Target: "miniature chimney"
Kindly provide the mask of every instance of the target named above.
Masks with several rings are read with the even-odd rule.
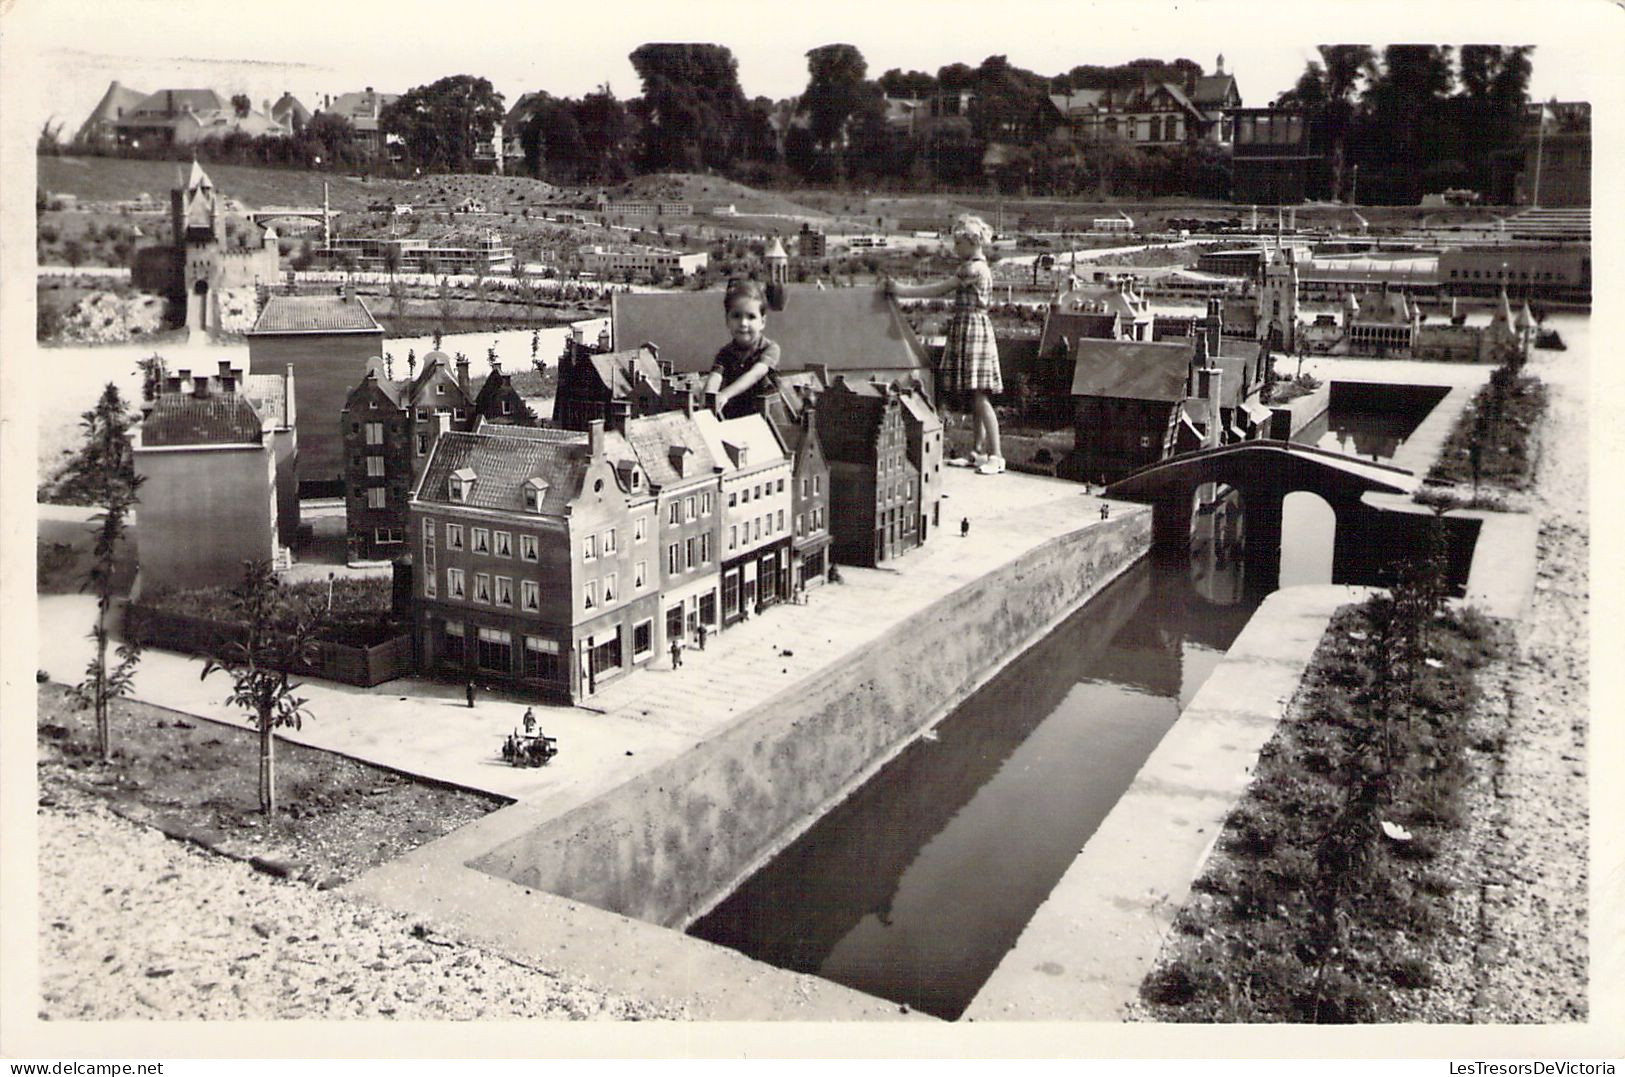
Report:
[[[570,341],[579,346],[584,343],[584,331],[580,325],[571,325],[570,330]]]
[[[456,360],[457,378],[458,385],[466,396],[470,391],[469,359],[464,355],[459,353]]]
[[[209,396],[209,377],[206,375],[196,375],[193,380],[193,389],[194,395],[198,398],[205,398]]]
[[[601,330],[597,338],[597,345],[600,352],[609,352],[611,349],[612,336],[607,324]]]
[[[220,385],[221,394],[233,394],[236,390],[239,375],[237,371],[232,368],[229,360],[219,360],[217,377]]]
[[[627,422],[631,414],[631,403],[623,398],[618,398],[611,401],[609,407],[610,413],[609,428],[619,433],[625,434]]]
[[[604,455],[605,445],[604,435],[605,431],[605,423],[603,419],[594,419],[589,423],[588,434],[588,445],[590,458],[595,461],[602,459]]]
[[[1208,356],[1218,356],[1221,351],[1222,329],[1223,324],[1222,305],[1221,299],[1210,298],[1208,302],[1208,314],[1205,325],[1207,352]]]

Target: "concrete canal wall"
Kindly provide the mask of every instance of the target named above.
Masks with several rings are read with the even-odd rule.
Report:
[[[656,924],[683,928],[708,909],[928,727],[1146,552],[1151,539],[1151,513],[1137,506],[1118,505],[1109,520],[1096,520],[1054,538],[954,590],[896,625],[881,641],[857,648],[737,718],[681,756],[468,862],[476,870]]]

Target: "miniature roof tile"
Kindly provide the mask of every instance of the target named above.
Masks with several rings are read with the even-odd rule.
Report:
[[[625,438],[652,485],[662,488],[694,480],[696,476],[713,476],[717,464],[707,440],[693,417],[681,412],[666,412],[626,421]],[[679,474],[672,463],[673,449],[688,449],[683,473]]]
[[[811,285],[787,285],[784,310],[768,311],[766,334],[781,347],[780,371],[796,371],[821,363],[834,372],[846,370],[895,370],[899,373],[928,370],[924,349],[895,304],[873,288],[820,289]],[[612,297],[613,338],[620,344],[649,341],[659,346],[659,357],[679,373],[709,370],[720,347],[727,342],[720,291],[629,293]]]
[[[272,296],[251,330],[249,334],[343,332],[373,332],[382,334],[383,330],[361,299],[338,296]]]
[[[1069,343],[1082,339],[1114,339],[1120,315],[1117,311],[1104,312],[1051,310],[1046,317],[1038,347],[1038,355],[1051,357],[1062,345],[1063,339]]]
[[[276,428],[287,427],[287,380],[282,374],[250,374],[245,378],[242,391],[266,422]]]
[[[234,393],[200,397],[189,394],[165,393],[159,395],[142,423],[142,447],[166,447],[261,443],[263,426],[261,416],[247,398]]]
[[[1076,345],[1072,395],[1175,402],[1184,398],[1187,374],[1192,356],[1192,345],[1187,342],[1161,342],[1155,343],[1113,340],[1082,339]]]
[[[437,439],[419,486],[417,499],[425,503],[466,505],[471,507],[524,512],[524,486],[529,480],[538,479],[548,485],[540,510],[542,514],[560,515],[578,492],[587,462],[587,435],[574,433],[567,439],[545,439],[519,434],[522,428],[499,427],[473,432],[446,432]],[[465,502],[452,502],[448,489],[448,477],[467,468],[476,476]]]
[[[769,463],[783,463],[788,457],[769,422],[762,415],[749,415],[721,421],[710,411],[696,413],[693,419],[704,438],[714,462],[729,472],[741,468],[754,469]],[[746,449],[744,463],[738,463],[738,448]]]

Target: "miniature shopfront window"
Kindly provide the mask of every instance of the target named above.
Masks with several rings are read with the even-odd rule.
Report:
[[[449,662],[461,665],[465,656],[465,630],[462,622],[448,621],[444,623],[442,638],[442,645],[443,657]]]
[[[530,637],[524,637],[524,676],[533,679],[556,679],[560,672],[559,647],[555,641]]]
[[[477,636],[477,664],[481,668],[498,672],[512,672],[512,652],[511,635],[508,631],[489,628],[479,628]]]

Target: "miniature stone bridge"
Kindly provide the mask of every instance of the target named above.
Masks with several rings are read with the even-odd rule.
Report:
[[[1315,493],[1329,505],[1336,517],[1333,580],[1344,574],[1338,571],[1358,560],[1371,563],[1373,552],[1399,558],[1419,537],[1422,518],[1377,509],[1361,501],[1367,493],[1414,494],[1422,480],[1410,471],[1295,442],[1255,440],[1178,455],[1131,474],[1106,487],[1106,497],[1153,505],[1153,551],[1163,555],[1183,555],[1188,547],[1197,496],[1205,486],[1226,485],[1241,493],[1244,517],[1247,577],[1250,585],[1273,591],[1279,578],[1283,502],[1289,492]]]

